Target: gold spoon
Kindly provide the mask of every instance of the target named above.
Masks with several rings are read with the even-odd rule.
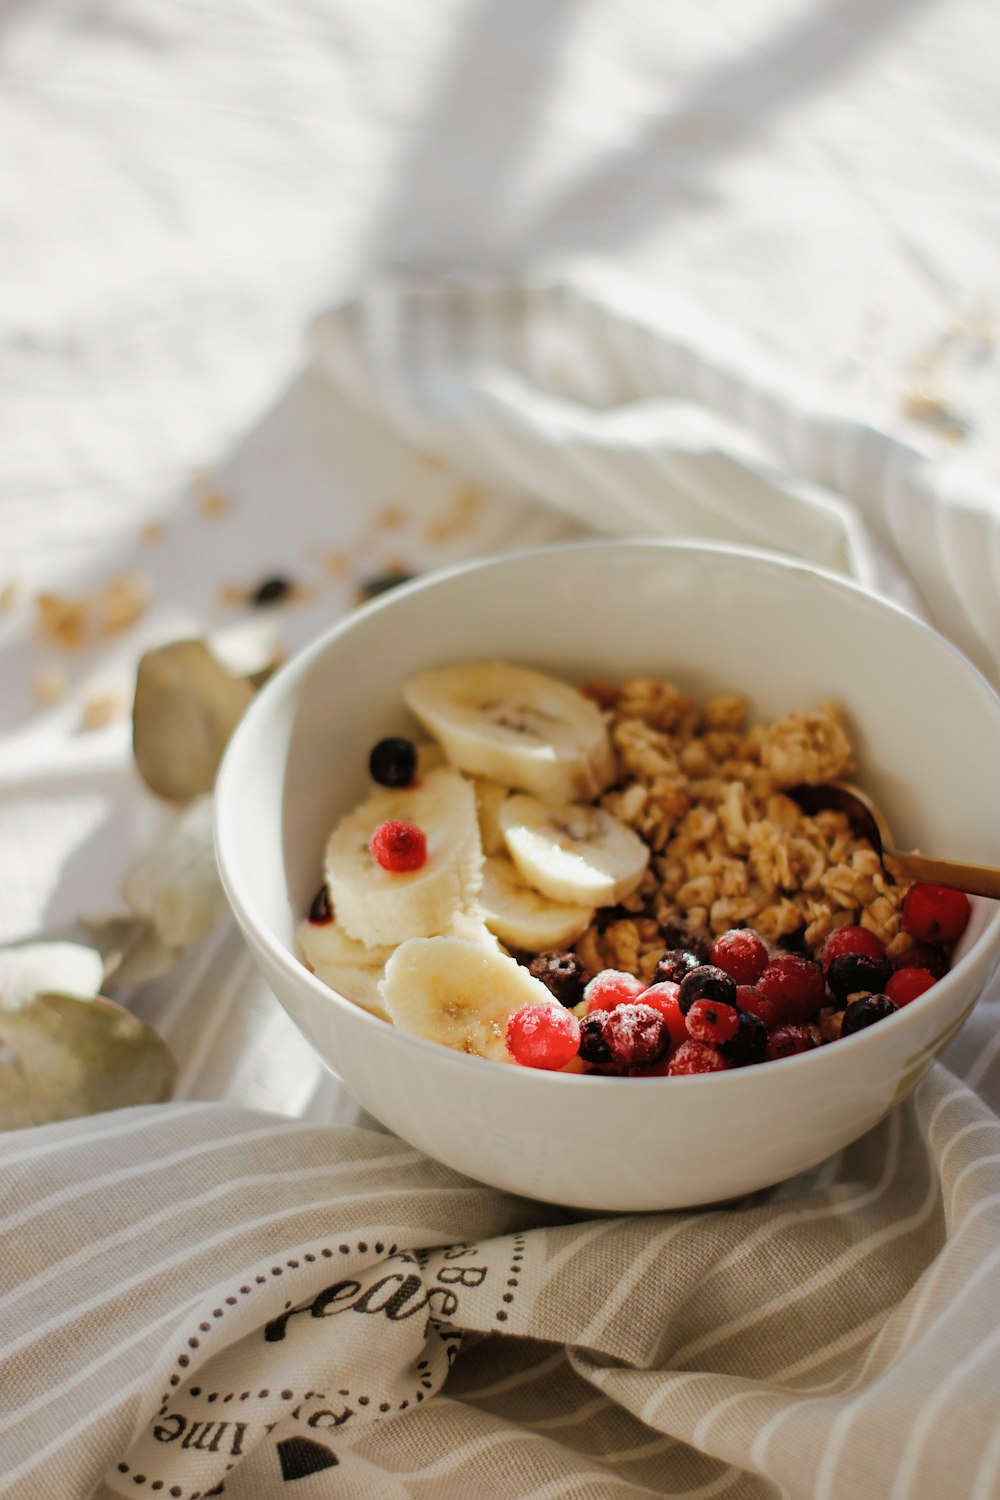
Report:
[[[868,839],[880,859],[889,856],[901,874],[907,878],[944,886],[1000,900],[1000,868],[929,857],[916,853],[903,853],[895,847],[889,827],[882,813],[867,795],[851,783],[831,782],[812,785],[803,783],[786,789],[786,794],[808,815],[827,809],[839,810],[846,814],[852,826],[859,835]]]

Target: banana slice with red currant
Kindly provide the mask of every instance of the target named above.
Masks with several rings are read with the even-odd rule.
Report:
[[[474,908],[482,880],[483,861],[473,787],[457,770],[445,767],[431,771],[418,782],[401,788],[379,788],[338,822],[327,844],[324,874],[337,921],[348,936],[370,947],[399,944],[412,937],[446,933]]]
[[[389,959],[381,986],[381,1000],[397,1028],[467,1054],[507,1062],[513,1061],[505,1043],[508,1019],[526,1005],[559,1006],[546,987],[513,959],[485,943],[458,936],[437,936],[411,939],[401,944]]]
[[[498,818],[510,856],[525,881],[551,899],[595,908],[620,902],[638,887],[649,863],[650,849],[634,831],[603,808],[576,803],[552,804],[520,793],[509,798],[500,809]]]
[[[571,685],[535,671],[498,662],[466,664],[428,671],[411,680],[404,689],[405,702],[420,722],[441,744],[449,762],[464,771],[553,802],[595,799],[616,777],[616,761],[605,720],[597,706]]]

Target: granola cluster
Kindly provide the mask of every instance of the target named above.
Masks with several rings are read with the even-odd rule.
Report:
[[[674,685],[638,678],[617,689],[597,685],[588,691],[605,709],[622,773],[618,784],[603,796],[602,805],[643,837],[653,852],[648,872],[626,908],[600,914],[575,947],[592,974],[605,967],[621,968],[648,980],[663,949],[663,926],[678,922],[709,942],[728,928],[751,925],[772,945],[801,949],[816,957],[831,930],[857,923],[875,932],[892,958],[913,944],[902,928],[901,907],[906,886],[893,883],[867,839],[857,836],[841,811],[825,810],[808,817],[785,791],[798,784],[844,779],[854,768],[853,752],[840,709],[830,702],[811,712],[794,712],[770,725],[749,723],[746,700],[727,694],[698,703]]]

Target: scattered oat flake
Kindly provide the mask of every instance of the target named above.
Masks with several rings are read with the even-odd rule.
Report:
[[[82,645],[88,633],[88,610],[87,601],[53,593],[43,593],[36,596],[39,629],[46,638],[65,649],[75,649]]]
[[[936,428],[944,435],[957,439],[966,436],[971,429],[971,422],[940,396],[918,389],[905,394],[903,405],[904,414],[911,419]]]
[[[455,498],[454,505],[456,512],[461,515],[469,516],[479,511],[483,505],[484,499],[483,492],[476,486],[466,486],[459,490]]]
[[[442,544],[462,534],[468,523],[462,518],[450,516],[441,518],[429,524],[424,532],[425,540],[430,544]]]
[[[446,469],[448,466],[446,460],[440,455],[432,451],[423,451],[419,455],[423,462],[430,467],[438,469]]]
[[[347,553],[343,551],[331,551],[324,556],[323,563],[326,572],[333,578],[343,578],[350,572],[350,560]]]
[[[33,690],[36,701],[43,706],[49,706],[64,697],[69,687],[69,676],[65,669],[59,664],[51,664],[39,670],[35,675],[33,681]]]
[[[244,606],[248,601],[248,595],[245,588],[230,583],[222,586],[219,591],[219,597],[222,603],[228,606]]]
[[[231,497],[218,490],[211,489],[202,495],[198,501],[198,510],[204,519],[216,519],[226,516],[232,510],[233,504]]]
[[[126,716],[128,708],[127,700],[120,691],[93,692],[85,701],[81,716],[79,727],[81,732],[94,731]]]
[[[114,634],[131,626],[148,610],[151,600],[151,593],[148,583],[141,575],[131,572],[113,579],[98,592],[95,602],[99,629],[103,634]]]
[[[0,612],[4,611],[12,607],[16,601],[20,591],[19,584],[14,580],[10,580],[0,588]]]
[[[407,516],[406,512],[403,508],[396,506],[389,506],[382,509],[377,515],[375,521],[376,527],[381,530],[389,530],[398,529],[406,524]]]
[[[152,521],[141,528],[139,535],[140,540],[147,545],[157,545],[163,540],[166,534],[166,527],[162,521]]]

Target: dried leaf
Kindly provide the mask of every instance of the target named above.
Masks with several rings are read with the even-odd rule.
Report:
[[[71,942],[54,941],[26,944],[0,949],[0,1013],[18,1011],[41,993],[56,992],[87,999],[100,993],[104,967],[101,955],[95,948]]]
[[[254,694],[253,685],[229,672],[199,639],[176,642],[149,652],[140,659],[133,712],[133,751],[140,774],[154,793],[181,804],[211,790],[224,749],[234,728]]]
[[[170,971],[181,957],[181,950],[165,944],[150,919],[131,914],[88,921],[84,924],[104,962],[103,992],[148,982]]]
[[[213,803],[211,796],[203,796],[184,810],[157,845],[140,858],[129,872],[123,885],[124,898],[133,911],[152,923],[161,941],[169,948],[183,947],[210,931],[225,913],[226,903],[218,875],[214,852]]]
[[[89,999],[45,993],[13,1013],[0,1012],[0,1130],[21,1128],[132,1105],[162,1101],[170,1097],[177,1075],[176,1061],[160,1034],[124,1009],[103,997]]]

